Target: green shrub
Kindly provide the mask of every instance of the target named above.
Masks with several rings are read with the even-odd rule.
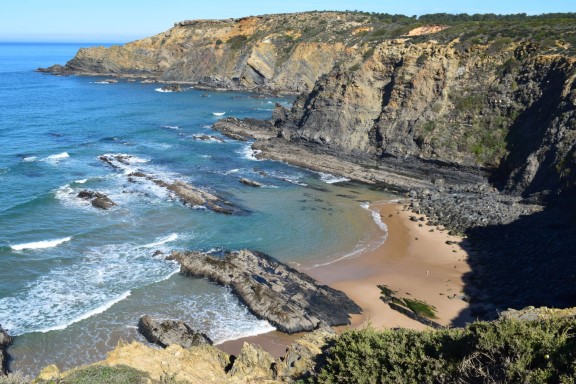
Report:
[[[363,55],[363,59],[364,61],[372,57],[375,51],[376,50],[372,47],[371,46]],[[366,30],[365,32],[367,32]]]
[[[243,35],[237,35],[233,37],[229,39],[228,39],[226,43],[230,46],[231,49],[239,49],[243,48],[245,44],[248,39],[247,36]]]
[[[327,351],[326,363],[320,370],[316,378],[319,383],[498,383],[574,383],[576,379],[576,319],[562,319],[533,321],[503,320],[492,322],[475,322],[462,329],[446,329],[433,331],[393,330],[376,331],[371,328],[344,332]]]
[[[359,63],[355,63],[357,64],[352,65],[349,69],[350,72],[354,72],[360,69],[361,65]]]
[[[127,366],[120,365],[115,367],[101,366],[91,366],[77,370],[65,378],[56,381],[44,382],[40,382],[47,384],[100,384],[104,383],[109,384],[138,384],[145,383],[149,380],[147,374]]]

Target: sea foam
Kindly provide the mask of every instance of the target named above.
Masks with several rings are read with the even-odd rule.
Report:
[[[114,305],[127,298],[131,295],[131,291],[127,291],[115,298],[75,318],[64,324],[60,324],[55,326],[44,328],[37,330],[37,332],[44,333],[57,330],[62,330],[67,328],[73,324],[89,318],[96,315],[104,312],[111,308]]]
[[[30,332],[44,332],[63,329],[77,322],[106,311],[115,304],[127,298],[132,290],[167,279],[180,271],[176,262],[166,260],[162,257],[151,257],[151,249],[143,244],[128,242],[87,248],[78,242],[78,251],[73,259],[54,268],[30,282],[24,287],[10,296],[0,298],[0,313],[4,313],[6,318],[2,325],[10,329],[12,334],[17,335]],[[171,248],[165,244],[174,237],[174,233],[155,239],[152,243],[157,243],[156,248],[167,253]]]
[[[249,144],[244,146],[239,150],[236,152],[240,154],[246,159],[254,161],[261,161],[263,160],[257,158],[256,156],[262,152],[261,150],[256,150],[251,147],[251,144]]]
[[[59,161],[70,157],[70,155],[66,152],[62,152],[62,153],[51,155],[43,159],[43,161],[54,164],[59,162]]]
[[[66,237],[60,239],[46,240],[35,242],[25,243],[11,246],[11,249],[18,251],[28,249],[39,249],[52,248],[64,243],[71,241],[72,237]]]
[[[320,178],[324,183],[331,184],[343,182],[350,181],[350,179],[343,177],[338,176],[327,173],[319,172]]]

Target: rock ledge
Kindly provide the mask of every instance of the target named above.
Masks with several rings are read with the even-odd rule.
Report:
[[[224,257],[220,257],[198,252],[172,252],[169,259],[178,261],[181,265],[181,273],[196,277],[206,278],[215,283],[231,287],[233,291],[255,315],[268,321],[282,332],[291,333],[314,330],[321,322],[333,326],[350,324],[350,314],[360,314],[362,309],[342,292],[318,283],[308,276],[260,252],[242,250],[234,252],[227,252]]]

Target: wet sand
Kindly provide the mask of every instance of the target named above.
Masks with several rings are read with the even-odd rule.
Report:
[[[411,221],[410,216],[423,217],[404,210],[401,204],[385,202],[371,205],[370,209],[379,211],[382,219],[388,228],[388,237],[382,245],[371,251],[367,251],[354,257],[343,259],[327,265],[312,267],[303,266],[298,269],[308,274],[319,282],[341,290],[362,307],[364,312],[360,315],[353,316],[351,325],[347,327],[339,327],[338,331],[350,328],[361,328],[369,324],[376,329],[400,327],[414,329],[426,329],[426,326],[393,310],[380,299],[380,290],[376,285],[386,285],[400,296],[421,300],[436,307],[437,323],[447,326],[460,326],[472,320],[467,307],[467,303],[461,299],[463,284],[462,278],[470,269],[467,263],[468,254],[462,247],[464,239],[449,235],[435,227],[426,225],[426,221]],[[271,332],[266,334],[248,337],[223,343],[217,346],[228,353],[238,354],[245,341],[259,345],[276,357],[283,356],[285,347],[302,335],[286,335],[279,332]],[[446,244],[447,240],[458,244]],[[382,240],[374,238],[374,242]]]

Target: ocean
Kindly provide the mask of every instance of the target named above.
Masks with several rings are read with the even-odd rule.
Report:
[[[179,266],[154,252],[158,250],[168,253],[174,249],[213,251],[249,248],[261,251],[304,271],[308,267],[355,255],[373,244],[375,238],[385,239],[385,228],[365,202],[385,200],[389,196],[335,176],[312,172],[278,162],[256,159],[249,143],[227,139],[211,129],[211,125],[224,116],[269,118],[276,103],[289,106],[293,98],[266,97],[243,92],[208,92],[185,88],[185,92],[160,92],[161,85],[122,81],[111,84],[98,77],[61,77],[37,73],[34,69],[68,61],[78,49],[91,44],[44,44],[0,43],[0,189],[0,324],[16,338],[9,351],[12,356],[11,369],[34,375],[43,367],[52,363],[63,369],[101,359],[121,341],[143,340],[136,328],[139,317],[146,313],[157,319],[183,319],[193,328],[206,333],[216,342],[272,331],[272,325],[253,316],[226,288],[178,274]],[[141,171],[166,181],[183,180],[225,198],[245,210],[243,215],[226,215],[184,205],[153,182],[130,182],[128,172]],[[76,196],[85,189],[106,193],[117,205],[109,210],[99,210]],[[133,156],[124,170],[113,169],[98,158],[104,154],[127,154]],[[242,176],[260,182],[264,187],[255,188],[239,183]],[[201,140],[204,134],[218,139]]]

